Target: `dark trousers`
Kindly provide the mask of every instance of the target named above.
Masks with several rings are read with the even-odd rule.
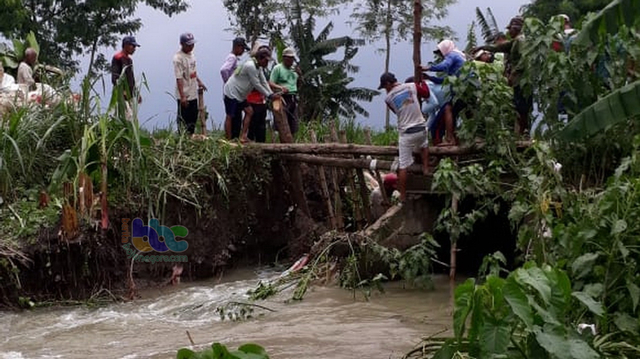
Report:
[[[184,128],[190,134],[194,134],[195,130],[195,126],[197,121],[198,115],[198,103],[197,98],[188,102],[186,107],[182,107],[180,102],[181,101],[177,100],[178,112],[177,119],[178,127],[178,131],[182,132]]]
[[[241,138],[240,137],[240,135],[242,130],[243,114],[243,110],[242,108],[238,108],[231,120],[232,127],[231,130],[231,139]]]
[[[297,132],[298,128],[297,110],[297,106],[298,102],[297,95],[291,94],[285,94],[282,96],[286,104],[285,109],[286,115],[287,113],[287,118],[291,133],[293,136]]]
[[[250,124],[248,134],[248,138],[253,141],[257,142],[262,143],[266,142],[266,128],[267,104],[250,104],[253,109],[253,113]]]

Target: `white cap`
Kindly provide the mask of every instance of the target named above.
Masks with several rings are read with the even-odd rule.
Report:
[[[297,57],[294,49],[289,47],[283,50],[282,56],[285,57],[291,57],[295,58]]]

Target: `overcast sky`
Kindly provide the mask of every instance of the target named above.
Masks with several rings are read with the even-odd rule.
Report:
[[[227,13],[221,1],[191,0],[191,6],[186,12],[170,18],[160,12],[144,6],[139,8],[136,15],[142,19],[143,27],[135,36],[141,45],[133,56],[136,78],[140,79],[144,73],[149,89],[143,89],[143,102],[140,106],[139,117],[142,125],[150,129],[156,128],[175,127],[176,103],[173,97],[175,86],[172,69],[172,56],[179,48],[179,34],[188,31],[193,33],[197,41],[194,52],[196,56],[199,75],[208,88],[205,98],[205,103],[210,114],[207,124],[207,128],[220,127],[224,116],[222,97],[222,81],[219,73],[219,69],[225,57],[230,52],[233,33],[224,30],[230,26]],[[460,0],[449,8],[449,16],[442,23],[451,27],[459,38],[458,46],[464,49],[468,26],[475,18],[475,6],[484,9],[491,7],[500,27],[506,26],[510,18],[518,14],[522,5],[531,2],[527,0]],[[373,44],[361,48],[352,62],[361,68],[355,76],[353,86],[377,88],[379,77],[384,67],[384,55],[375,51],[383,44]],[[390,68],[400,80],[413,74],[412,42],[394,45],[392,51]],[[379,129],[384,126],[384,113],[383,94],[375,97],[371,103],[361,103],[370,113],[369,118],[357,118],[360,123]],[[335,16],[330,19],[334,24],[333,37],[348,35],[357,36],[347,23],[349,11],[342,11],[340,15]],[[422,45],[423,64],[432,59],[432,52],[435,48],[435,43],[427,42]],[[330,20],[329,19],[317,21],[318,30]],[[109,59],[117,49],[106,49],[105,53]],[[395,124],[395,117],[390,120]]]

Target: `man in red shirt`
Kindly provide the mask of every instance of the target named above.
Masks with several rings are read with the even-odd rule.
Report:
[[[128,119],[131,119],[132,104],[131,99],[137,98],[139,104],[141,101],[141,97],[137,94],[133,69],[133,61],[131,57],[139,46],[134,36],[124,36],[122,43],[122,50],[114,55],[112,59],[111,69],[112,77],[112,83],[115,87],[123,71],[126,78],[126,83],[127,85],[124,90],[124,97],[127,108],[127,115]]]

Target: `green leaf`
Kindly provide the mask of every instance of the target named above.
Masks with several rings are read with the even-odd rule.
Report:
[[[525,323],[526,327],[530,329],[533,325],[533,314],[532,309],[528,302],[526,295],[518,285],[513,277],[509,277],[506,282],[503,288],[503,294],[507,302],[516,316],[517,316]]]
[[[632,317],[626,313],[616,313],[614,317],[614,322],[617,327],[621,330],[631,333],[637,334],[639,325],[638,319]]]
[[[627,222],[623,219],[618,219],[613,225],[611,231],[611,235],[615,235],[619,234],[623,232],[627,229]]]
[[[214,343],[212,344],[213,358],[216,359],[227,359],[229,354],[227,348],[223,345],[219,343]]]
[[[587,293],[581,292],[572,292],[572,296],[576,298],[590,310],[594,314],[601,317],[604,315],[604,309],[601,303],[597,302],[591,297]]]
[[[448,339],[442,346],[434,355],[432,359],[452,359],[458,350],[456,343],[455,345],[455,340],[451,339]]]
[[[574,359],[599,359],[600,355],[585,342],[585,341],[577,339],[571,339],[568,341],[569,345],[570,357]]]
[[[616,34],[622,26],[626,26],[630,27],[638,21],[636,14],[640,13],[640,3],[636,0],[614,0],[595,16],[582,26],[582,28],[573,42],[574,44],[582,46],[591,46],[598,43],[600,37],[603,33]]]
[[[510,340],[510,326],[506,323],[485,322],[480,332],[480,342],[483,353],[488,354],[505,354],[508,348]]]
[[[239,347],[238,350],[247,353],[251,353],[256,354],[261,356],[265,359],[269,358],[266,351],[262,346],[255,344],[251,343],[247,343]]]
[[[456,338],[460,341],[464,335],[466,321],[470,311],[473,306],[473,296],[475,289],[475,280],[472,277],[457,287],[455,291],[455,300],[454,323],[454,331]]]
[[[586,275],[591,271],[596,260],[598,259],[599,255],[598,253],[587,253],[577,258],[573,263],[571,267],[574,275],[576,279],[580,279]]]
[[[637,307],[640,299],[640,289],[637,285],[630,281],[628,281],[627,284],[627,288],[630,294],[632,300],[633,306],[633,307],[632,311],[635,313]]]
[[[196,358],[196,353],[186,348],[183,348],[178,351],[176,359],[192,359]]]
[[[558,335],[554,334],[546,333],[539,329],[535,329],[535,334],[537,342],[550,354],[554,357],[561,359],[571,359],[569,344],[564,338]]]
[[[527,269],[521,268],[515,271],[515,278],[518,283],[525,284],[535,289],[538,293],[545,304],[548,305],[550,301],[551,297],[551,289],[547,278],[540,268],[534,267]]]

